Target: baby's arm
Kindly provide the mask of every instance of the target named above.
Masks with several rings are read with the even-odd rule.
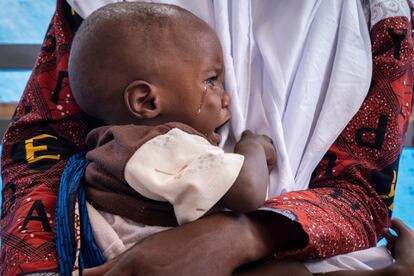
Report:
[[[270,138],[264,135],[254,134],[248,130],[242,133],[242,137],[235,147],[234,152],[244,156],[244,162],[239,174],[235,182],[227,193],[223,196],[218,205],[240,212],[248,212],[253,211],[260,207],[264,203],[266,195],[270,170],[272,169],[275,163],[275,150]]]

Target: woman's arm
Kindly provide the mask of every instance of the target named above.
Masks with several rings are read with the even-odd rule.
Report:
[[[307,237],[300,225],[280,215],[269,213],[259,213],[248,215],[239,215],[228,212],[212,215],[182,226],[156,234],[137,244],[125,253],[118,261],[109,263],[97,268],[85,270],[83,275],[100,275],[105,271],[109,270],[108,275],[195,275],[231,275],[236,268],[242,264],[249,263],[269,255],[274,252],[290,249],[297,249],[306,245]]]
[[[57,6],[30,77],[8,128],[3,138],[2,147],[1,167],[3,184],[2,193],[2,212],[0,226],[1,230],[0,269],[0,275],[17,275],[37,271],[54,273],[59,270],[54,237],[55,214],[57,195],[61,175],[68,158],[72,155],[84,149],[84,141],[87,131],[87,120],[73,99],[67,77],[67,63],[72,37],[79,23],[79,16],[71,12],[71,8],[65,0],[56,0]]]
[[[313,275],[340,276],[378,276],[401,275],[414,275],[414,232],[400,220],[396,219],[392,221],[391,227],[398,235],[397,237],[393,235],[387,230],[385,236],[388,242],[387,246],[391,253],[395,259],[395,263],[387,267],[381,269],[369,271],[339,271],[317,274]],[[293,260],[281,260],[272,259],[255,266],[244,269],[237,273],[238,276],[247,276],[251,275],[258,276],[281,276],[285,275],[306,276],[312,275],[307,269],[303,263]]]

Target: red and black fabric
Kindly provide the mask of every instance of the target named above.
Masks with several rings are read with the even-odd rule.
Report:
[[[412,86],[412,50],[411,29],[407,20],[399,17],[381,21],[372,30],[374,58],[374,69],[371,90],[362,107],[327,153],[315,171],[309,190],[287,194],[268,201],[266,206],[300,222],[310,238],[310,243],[303,251],[288,253],[305,259],[328,256],[375,245],[381,229],[387,222],[387,209],[392,207],[399,156],[411,106]],[[84,149],[84,141],[88,128],[86,118],[73,99],[68,82],[67,65],[71,41],[80,19],[63,0],[58,0],[56,12],[49,27],[40,53],[11,123],[3,139],[2,166],[3,187],[2,193],[1,231],[2,245],[0,255],[1,275],[15,275],[33,272],[44,272],[49,275],[58,272],[54,237],[55,211],[60,177],[68,157]]]
[[[74,32],[80,21],[79,18],[63,0],[58,0],[56,10],[46,34],[42,47],[30,78],[7,131],[3,139],[2,154],[2,175],[3,179],[1,223],[1,240],[0,275],[14,275],[37,271],[58,271],[54,238],[55,211],[57,195],[61,173],[69,157],[84,147],[84,138],[87,133],[87,124],[78,106],[74,101],[69,86],[67,68],[70,47]]]
[[[373,56],[373,72],[370,90],[360,109],[333,144],[315,170],[312,177],[309,190],[288,193],[265,202],[267,207],[300,223],[310,238],[306,249],[278,254],[276,258],[291,255],[304,260],[330,257],[340,252],[348,252],[368,248],[376,245],[383,228],[388,225],[388,218],[392,211],[398,171],[399,158],[402,151],[412,106],[413,86],[413,68],[414,54],[411,23],[404,17],[392,17],[379,22],[371,29],[371,36]]]

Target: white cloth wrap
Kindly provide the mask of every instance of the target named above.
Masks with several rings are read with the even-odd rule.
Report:
[[[166,201],[172,204],[178,223],[182,224],[198,219],[213,207],[231,187],[238,176],[244,160],[243,154],[225,153],[221,148],[212,145],[203,137],[186,133],[178,128],[174,128],[165,134],[156,137],[148,141],[139,148],[127,162],[124,172],[125,179],[132,188],[145,197],[159,201]]]

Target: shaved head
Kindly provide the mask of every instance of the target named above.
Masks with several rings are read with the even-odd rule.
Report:
[[[82,24],[76,34],[73,42],[69,60],[69,75],[71,87],[76,101],[84,111],[90,115],[108,123],[128,123],[133,119],[125,107],[123,92],[129,84],[135,80],[144,80],[152,84],[156,84],[162,80],[163,73],[167,65],[166,60],[177,59],[177,61],[192,61],[194,56],[199,54],[206,46],[207,40],[217,40],[215,33],[206,23],[188,11],[174,5],[132,2],[124,2],[107,5],[91,14]]]

